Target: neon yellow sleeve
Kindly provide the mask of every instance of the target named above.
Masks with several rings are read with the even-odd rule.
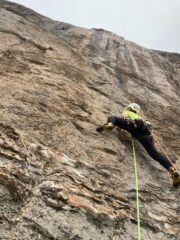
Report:
[[[128,118],[132,120],[138,119],[142,119],[139,115],[133,112],[129,111],[124,111],[122,114],[123,117]]]

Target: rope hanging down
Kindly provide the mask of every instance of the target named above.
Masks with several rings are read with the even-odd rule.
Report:
[[[134,164],[135,170],[136,186],[136,201],[137,217],[137,224],[138,236],[138,240],[141,240],[141,233],[140,218],[140,211],[139,196],[139,188],[138,179],[137,164],[136,156],[135,151],[134,141],[132,137],[132,146],[133,150]]]

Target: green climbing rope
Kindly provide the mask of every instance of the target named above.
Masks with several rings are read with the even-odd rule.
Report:
[[[135,149],[133,137],[132,139],[132,144],[133,152],[134,162],[135,170],[136,186],[136,201],[137,217],[137,224],[138,236],[138,240],[141,240],[141,233],[140,218],[140,211],[139,196],[139,188],[138,179],[137,164]]]

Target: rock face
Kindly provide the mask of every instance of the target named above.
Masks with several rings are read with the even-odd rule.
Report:
[[[0,83],[1,87],[0,104],[0,239],[5,240],[49,240],[130,240],[137,239],[135,185],[134,167],[132,153],[131,139],[129,135],[116,129],[99,134],[95,130],[97,125],[105,123],[108,115],[120,115],[126,105],[132,102],[137,102],[142,106],[144,118],[150,120],[153,124],[155,134],[158,140],[174,162],[180,169],[180,143],[179,139],[180,131],[180,55],[146,49],[103,29],[85,29],[76,27],[69,24],[54,21],[38,14],[31,10],[10,2],[0,0]],[[136,141],[135,145],[138,163],[140,196],[141,234],[143,240],[180,240],[180,212],[179,189],[174,189],[168,173],[157,163],[149,157],[140,145]]]

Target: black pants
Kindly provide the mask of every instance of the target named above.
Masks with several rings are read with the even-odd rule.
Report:
[[[135,121],[125,118],[112,116],[108,118],[108,122],[112,122],[114,126],[116,126],[127,131],[131,133],[133,137],[137,139],[142,145],[148,153],[152,158],[160,163],[165,169],[169,170],[169,168],[173,166],[169,159],[158,151],[155,146],[154,143],[153,138],[149,129],[145,126],[144,125],[143,121]]]
[[[146,150],[150,156],[151,157],[155,160],[159,162],[165,169],[169,170],[169,168],[173,166],[172,164],[167,157],[162,154],[158,151],[157,150],[154,144],[153,137],[151,136],[147,137],[145,137],[141,139],[138,139],[138,140]]]

